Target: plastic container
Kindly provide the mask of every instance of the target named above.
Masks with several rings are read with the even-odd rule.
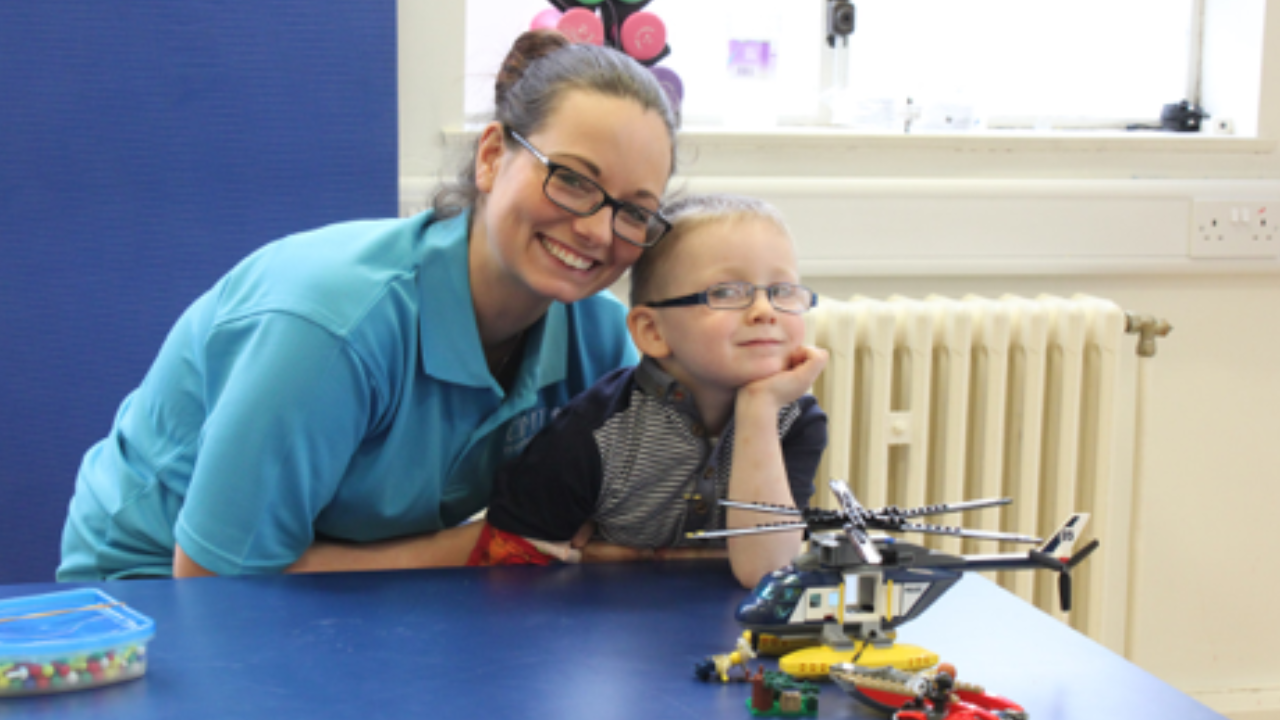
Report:
[[[53,693],[95,688],[136,678],[145,674],[147,665],[146,645],[155,632],[152,620],[95,588],[0,600],[0,697]]]

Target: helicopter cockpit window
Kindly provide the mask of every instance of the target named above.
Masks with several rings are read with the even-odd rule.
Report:
[[[784,618],[790,615],[804,591],[803,585],[794,575],[784,578],[772,579],[763,585],[756,591],[756,595],[761,599],[773,605],[773,612],[780,618]]]
[[[803,589],[803,583],[798,577],[792,575],[781,578],[771,578],[759,591],[759,597],[768,600],[776,599],[789,602],[794,602],[798,600]]]

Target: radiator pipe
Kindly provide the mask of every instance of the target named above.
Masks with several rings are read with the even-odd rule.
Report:
[[[1139,334],[1137,353],[1139,357],[1153,357],[1156,353],[1156,339],[1168,336],[1173,329],[1170,323],[1164,319],[1158,319],[1149,315],[1140,315],[1130,312],[1126,312],[1126,334]]]
[[[1129,576],[1136,579],[1141,558],[1141,544],[1144,529],[1142,519],[1142,506],[1144,494],[1146,407],[1149,379],[1145,362],[1139,359],[1137,369],[1135,407],[1135,429],[1133,470],[1132,503],[1130,510]],[[1126,312],[1126,333],[1139,335],[1136,353],[1139,358],[1152,358],[1156,352],[1156,339],[1166,337],[1173,329],[1167,320]],[[1123,656],[1132,660],[1135,647],[1134,619],[1138,610],[1137,583],[1130,585],[1127,601]]]

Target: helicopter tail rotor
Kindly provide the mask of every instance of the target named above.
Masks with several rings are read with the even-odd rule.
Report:
[[[1071,570],[1077,565],[1082,562],[1099,547],[1100,543],[1096,538],[1073,556],[1065,563],[1062,571],[1059,576],[1059,583],[1060,601],[1063,612],[1069,612],[1071,605]]]
[[[1029,553],[1032,560],[1045,568],[1057,571],[1059,575],[1059,584],[1060,607],[1063,612],[1069,612],[1071,608],[1072,587],[1070,573],[1073,568],[1082,562],[1100,546],[1099,540],[1095,539],[1066,561],[1058,559],[1047,553],[1034,550]]]

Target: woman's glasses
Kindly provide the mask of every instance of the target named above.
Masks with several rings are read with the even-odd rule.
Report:
[[[658,213],[632,204],[614,199],[595,181],[565,166],[550,160],[517,132],[505,127],[506,134],[533,154],[547,168],[548,173],[543,185],[544,194],[554,204],[579,217],[591,216],[607,205],[613,212],[612,230],[615,236],[631,244],[642,247],[652,247],[670,230],[670,223]]]

